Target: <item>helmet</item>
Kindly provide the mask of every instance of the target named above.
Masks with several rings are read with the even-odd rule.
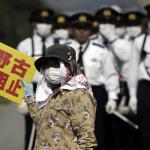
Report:
[[[51,46],[46,49],[45,56],[40,57],[40,58],[35,61],[35,65],[36,69],[40,72],[41,68],[46,62],[52,58],[57,58],[64,62],[65,63],[69,65],[72,72],[72,73],[77,74],[77,70],[76,55],[75,50],[71,47],[65,44],[55,44]]]

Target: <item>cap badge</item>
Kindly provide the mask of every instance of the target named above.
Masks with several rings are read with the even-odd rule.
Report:
[[[106,10],[104,10],[103,13],[104,16],[108,17],[112,15],[112,12],[108,9]]]
[[[98,27],[98,22],[97,21],[93,21],[93,27]]]
[[[83,15],[82,14],[79,18],[79,21],[82,22],[86,22],[87,21],[87,17]]]
[[[134,14],[129,14],[128,17],[129,20],[136,20],[136,15]]]
[[[42,11],[41,13],[41,17],[48,17],[49,15],[48,11]]]
[[[57,22],[60,23],[64,23],[65,22],[65,18],[63,16],[59,16],[61,17],[58,17]]]

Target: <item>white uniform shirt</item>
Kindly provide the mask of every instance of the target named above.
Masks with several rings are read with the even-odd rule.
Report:
[[[26,53],[27,55],[32,56],[33,48],[32,44],[32,40],[31,37],[29,37],[25,39],[18,44],[17,49],[22,52]],[[34,48],[34,52],[33,57],[37,58],[36,59],[40,57],[40,55],[41,57],[43,52],[42,48],[43,44],[42,42],[42,38],[36,34],[34,34],[33,37]],[[45,40],[45,46],[46,48],[52,45],[53,43],[54,45],[54,41],[52,37],[53,36],[48,36]],[[36,72],[35,76],[34,74],[33,82],[37,83],[40,78],[42,77],[40,73]]]
[[[150,74],[149,76],[150,72],[150,35],[147,36],[145,43],[144,48],[143,48],[147,55],[146,56],[144,60],[142,62],[141,59],[141,55],[142,47],[145,35],[144,34],[136,38],[134,42],[132,51],[131,56],[130,63],[129,78],[128,82],[130,91],[130,94],[135,95],[136,95],[137,86],[138,80],[142,79],[149,80],[150,82]]]
[[[129,64],[132,48],[133,44],[133,40],[127,39],[117,39],[116,41],[111,44],[112,50],[116,64],[116,69],[117,67],[118,72],[121,76],[121,80],[126,81],[127,81],[129,68]]]
[[[118,78],[118,74],[115,69],[112,60],[112,55],[107,49],[107,48],[100,45],[91,41],[88,43],[88,42],[82,45],[84,51],[85,48],[85,51],[83,55],[83,62],[85,74],[87,78],[89,83],[94,86],[105,85],[106,89],[108,92],[109,99],[117,99],[117,94],[119,90]],[[76,51],[77,59],[78,61],[79,49],[80,45],[77,41],[73,40],[68,40],[68,44],[73,47]],[[88,48],[87,45],[87,43],[88,44]]]

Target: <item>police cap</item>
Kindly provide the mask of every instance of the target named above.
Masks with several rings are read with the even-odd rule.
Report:
[[[141,25],[143,23],[143,19],[146,17],[142,12],[138,11],[131,11],[126,13],[125,12],[124,19],[125,17],[125,22],[126,26],[134,26]]]
[[[110,7],[103,7],[98,10],[97,11],[95,14],[95,16],[99,22],[100,23],[108,23],[115,24],[117,15],[117,11],[116,11]]]
[[[45,8],[47,9],[42,9],[36,10],[31,13],[30,18],[29,17],[30,22],[34,22],[45,23],[52,23],[53,19],[55,14],[53,10],[49,9]]]
[[[72,15],[70,19],[72,27],[80,28],[84,28],[82,29],[87,28],[92,28],[93,18],[93,16],[91,14],[85,12],[74,14],[73,17]]]
[[[64,29],[69,27],[69,16],[68,16],[65,14],[59,14],[58,16],[57,14],[54,18],[53,23],[53,27],[56,29],[64,28]]]

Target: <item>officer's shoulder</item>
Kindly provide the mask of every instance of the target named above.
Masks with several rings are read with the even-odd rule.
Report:
[[[104,49],[106,48],[103,44],[99,43],[93,41],[93,42],[90,43],[94,46],[97,47]]]
[[[18,45],[25,45],[31,43],[31,39],[32,38],[28,37],[24,39],[19,42]]]

